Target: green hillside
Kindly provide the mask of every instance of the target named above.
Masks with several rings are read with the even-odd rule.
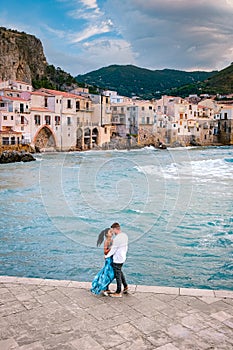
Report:
[[[218,73],[207,80],[203,87],[203,89],[209,92],[210,93],[214,93],[226,94],[233,93],[233,63],[231,63],[231,65],[218,72]]]
[[[121,95],[128,96],[130,97],[135,95],[141,98],[148,99],[155,98],[167,93],[173,88],[177,88],[185,85],[198,83],[207,79],[217,73],[215,72],[205,72],[201,71],[189,72],[169,69],[159,70],[151,70],[130,65],[110,65],[112,66],[102,68],[83,75],[79,75],[75,78],[78,82],[82,82],[93,86],[97,86],[104,89],[115,90]]]

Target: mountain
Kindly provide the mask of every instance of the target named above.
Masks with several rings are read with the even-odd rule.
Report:
[[[233,62],[231,65],[223,69],[210,77],[204,81],[194,84],[190,84],[179,87],[172,88],[169,92],[169,94],[183,97],[187,96],[191,94],[205,94],[214,95],[219,94],[224,96],[233,93]]]
[[[97,86],[104,89],[115,90],[121,95],[128,96],[130,97],[135,95],[141,98],[148,99],[155,98],[168,93],[171,89],[183,86],[189,84],[195,84],[205,80],[216,74],[216,71],[209,72],[201,71],[188,72],[184,71],[170,69],[156,70],[151,70],[130,65],[112,65],[93,71],[83,75],[79,75],[75,78],[78,82],[82,82],[93,86]]]
[[[218,73],[211,77],[207,79],[207,80],[203,85],[202,89],[208,91],[209,93],[216,94],[216,93],[223,94],[228,94],[233,93],[233,63],[232,61],[231,65],[218,72]]]
[[[65,72],[60,67],[56,68],[52,65],[48,64],[44,53],[42,44],[40,40],[34,36],[26,33],[0,27],[0,80],[17,80],[26,82],[33,85],[36,88],[44,87],[49,88],[65,89],[70,86],[75,87],[77,86],[77,82],[70,74]]]

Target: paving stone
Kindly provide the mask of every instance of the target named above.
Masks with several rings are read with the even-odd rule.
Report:
[[[111,349],[112,350],[149,350],[153,350],[154,348],[152,344],[146,339],[141,337],[140,337],[138,338],[137,338],[132,341],[128,341],[117,346]]]
[[[140,331],[133,325],[128,322],[129,323],[124,323],[117,326],[113,328],[115,332],[116,332],[122,336],[125,340],[129,340],[130,341],[138,337],[142,337],[143,335],[144,334]]]
[[[141,332],[147,335],[148,334],[160,329],[158,322],[148,317],[143,316],[139,319],[134,321],[134,326],[138,328]]]
[[[164,330],[172,339],[186,339],[190,337],[193,333],[187,328],[183,326],[180,324],[173,324],[173,325]]]
[[[45,349],[40,342],[35,342],[33,343],[32,343],[28,345],[24,345],[19,347],[20,350],[43,350]]]
[[[187,328],[191,329],[192,331],[197,332],[203,329],[207,328],[207,326],[204,321],[201,321],[195,313],[194,315],[190,315],[181,319],[181,323]]]
[[[0,349],[3,350],[14,350],[19,349],[18,345],[14,339],[12,337],[11,339],[1,340],[0,341]]]
[[[133,292],[118,299],[93,295],[89,289],[90,283],[64,281],[40,280],[3,277],[0,281],[0,350],[73,350],[77,349],[116,350],[153,350],[187,350],[228,350],[233,348],[233,302],[232,293],[192,290],[184,290],[181,296],[180,290],[165,288],[162,292],[161,288],[135,287]]]
[[[179,348],[178,348],[174,345],[171,343],[169,343],[167,344],[157,348],[157,350],[179,350]]]
[[[220,321],[221,321],[221,322],[229,319],[233,317],[232,316],[224,311],[219,311],[219,312],[211,314],[211,317],[215,318]]]
[[[194,334],[193,335],[185,339],[179,340],[181,339],[174,340],[173,343],[179,350],[208,350],[212,349],[209,344],[209,343],[203,340],[204,339],[199,339],[199,337]]]
[[[90,350],[104,350],[105,348],[103,347],[92,338],[90,336],[86,336],[82,338],[78,338],[75,340],[71,341],[71,345],[76,349],[81,350],[81,349]]]
[[[148,335],[147,338],[154,346],[158,347],[172,342],[172,338],[168,336],[169,335],[164,332],[159,330],[154,332],[153,332]]]
[[[113,350],[116,346],[125,342],[125,338],[123,337],[117,332],[113,329],[110,329],[107,327],[104,332],[100,332],[99,330],[94,332],[90,332],[91,335],[93,339],[94,339],[104,348],[113,348]]]

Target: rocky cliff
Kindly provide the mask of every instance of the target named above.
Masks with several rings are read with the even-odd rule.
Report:
[[[31,84],[33,79],[38,79],[45,75],[46,69],[48,65],[43,50],[42,44],[40,40],[34,36],[26,33],[8,29],[0,26],[0,80],[6,80],[10,79],[23,81]]]

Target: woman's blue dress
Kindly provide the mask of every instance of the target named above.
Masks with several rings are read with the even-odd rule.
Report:
[[[101,270],[97,274],[92,282],[92,285],[91,292],[95,294],[99,294],[102,292],[100,291],[106,290],[109,283],[111,283],[114,278],[114,273],[112,265],[113,258],[111,257],[105,259],[105,264]]]

